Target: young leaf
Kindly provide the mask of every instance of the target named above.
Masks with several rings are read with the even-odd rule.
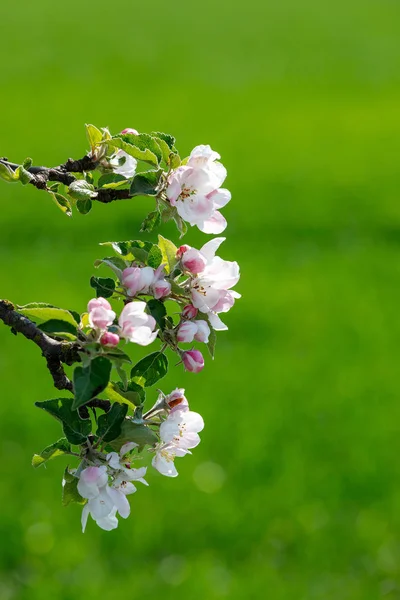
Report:
[[[161,264],[162,260],[162,253],[160,249],[157,245],[153,245],[153,246],[148,254],[147,261],[148,266],[149,266],[155,269]]]
[[[52,320],[62,321],[69,324],[76,329],[78,323],[71,312],[65,309],[61,309],[45,303],[31,303],[23,306],[18,306],[18,311],[25,316],[36,321],[44,322]]]
[[[136,403],[128,397],[123,390],[122,391],[116,382],[110,382],[107,386],[105,391],[110,401],[115,402],[126,404],[128,407],[134,411],[136,406]]]
[[[133,179],[131,184],[130,191],[131,196],[156,196],[158,192],[160,177],[162,173],[161,169],[157,170],[151,170],[139,173],[135,175]]]
[[[156,352],[147,356],[140,361],[132,368],[131,375],[131,380],[139,385],[143,387],[149,387],[155,384],[159,380],[166,375],[168,368],[168,359],[162,352]]]
[[[49,192],[52,199],[61,211],[68,216],[72,216],[72,210],[70,202],[66,197],[61,194],[57,192]]]
[[[71,451],[71,446],[66,438],[62,438],[45,448],[40,454],[34,454],[32,461],[32,465],[35,469],[40,466],[49,460],[65,454]]]
[[[95,268],[97,268],[103,264],[107,266],[112,269],[119,279],[121,279],[122,271],[128,266],[126,262],[122,259],[118,257],[107,257],[105,258],[96,260],[94,264]]]
[[[123,186],[124,185],[129,184],[129,180],[121,174],[111,173],[106,173],[99,178],[98,183],[99,188],[111,189],[115,189]]]
[[[167,274],[172,273],[177,262],[176,255],[177,251],[177,247],[169,240],[160,235],[158,237],[158,246],[162,254],[162,258],[161,263],[166,265],[165,270]]]
[[[76,207],[79,212],[79,213],[84,215],[89,213],[92,207],[92,201],[90,197],[85,198],[77,200],[76,205]]]
[[[115,281],[110,278],[105,278],[92,276],[90,280],[90,286],[96,290],[96,296],[99,297],[107,298],[112,296],[115,290]]]
[[[0,163],[0,178],[9,183],[14,183],[18,181],[18,178],[13,170],[5,164],[1,162]]]
[[[175,141],[175,137],[172,136],[172,135],[160,132],[151,132],[151,134],[150,135],[156,138],[159,138],[166,142],[169,148],[172,150],[174,149]]]
[[[127,363],[131,364],[132,362],[129,356],[124,352],[118,348],[108,348],[103,354],[103,356],[116,363]]]
[[[112,406],[109,412],[101,415],[98,420],[98,427],[96,435],[104,441],[109,442],[118,437],[121,433],[121,426],[126,416],[128,409],[127,404],[120,404],[115,402]]]
[[[72,182],[68,188],[68,194],[75,200],[84,200],[97,197],[97,193],[95,190],[93,185],[82,179]]]
[[[15,172],[15,176],[22,184],[23,185],[27,185],[32,180],[33,176],[29,171],[28,171],[21,165],[22,166],[18,166]]]
[[[210,326],[210,331],[209,340],[207,344],[207,347],[212,358],[214,359],[215,353],[215,347],[217,338],[215,330]]]
[[[91,124],[87,124],[85,125],[86,129],[86,133],[90,146],[92,153],[94,153],[96,148],[96,145],[102,141],[103,135],[101,131],[95,126]]]
[[[78,445],[84,444],[91,431],[91,423],[90,419],[81,419],[77,411],[73,409],[73,398],[57,398],[59,399],[54,399],[35,403],[35,406],[44,410],[62,423],[64,434],[67,439],[71,444]]]
[[[86,499],[82,498],[79,493],[77,487],[79,481],[78,477],[77,477],[70,473],[68,467],[66,467],[62,483],[63,487],[62,496],[62,502],[63,506],[67,506],[72,503],[82,504],[81,505],[86,503]]]
[[[102,245],[111,246],[116,253],[122,255],[125,259],[130,261],[137,260],[145,264],[147,260],[147,257],[149,252],[154,245],[150,242],[145,242],[138,240],[132,240],[134,241],[110,242],[106,242],[99,244]]]
[[[159,226],[161,222],[161,214],[160,212],[157,208],[156,210],[149,213],[142,223],[140,231],[145,232],[151,232],[154,228]]]
[[[79,366],[75,368],[73,375],[74,388],[75,398],[72,406],[72,410],[76,409],[90,401],[94,397],[105,389],[109,381],[111,370],[111,362],[105,357],[99,356],[90,361],[89,365],[85,367]]]
[[[132,419],[126,418],[122,424],[120,436],[112,441],[111,445],[115,450],[119,451],[124,444],[128,442],[133,442],[139,445],[140,449],[147,445],[153,446],[158,440],[157,436],[147,425],[134,423]]]
[[[119,134],[104,142],[108,147],[120,149],[136,159],[150,164],[158,167],[159,160],[161,160],[161,150],[153,138],[145,134],[136,135],[130,134]]]

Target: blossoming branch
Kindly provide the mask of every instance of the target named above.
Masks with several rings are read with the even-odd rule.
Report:
[[[198,373],[205,365],[202,347],[206,346],[213,359],[217,332],[228,329],[220,315],[229,311],[240,296],[233,288],[239,281],[239,265],[216,255],[225,237],[210,239],[199,250],[186,244],[178,246],[159,234],[157,244],[139,240],[102,243],[103,247],[113,254],[96,261],[95,267],[109,268],[109,277],[92,276],[89,282],[96,295],[88,301],[87,311],[80,313],[39,302],[18,307],[6,300],[0,300],[0,319],[16,333],[24,335],[41,349],[56,388],[72,395],[36,402],[37,406],[60,422],[64,436],[33,457],[33,467],[39,467],[57,456],[70,455],[77,458],[77,466],[65,470],[63,477],[63,504],[77,503],[83,505],[81,529],[85,530],[89,514],[104,531],[118,527],[118,517],[127,518],[131,512],[127,496],[137,491],[136,482],[147,485],[146,454],[152,456],[151,465],[164,476],[178,476],[175,460],[188,454],[199,444],[204,422],[199,414],[190,410],[184,389],[178,388],[168,394],[158,391],[151,407],[146,410],[147,394],[152,395],[151,388],[165,376],[169,367],[168,354],[176,354],[177,364],[189,372]],[[94,201],[106,203],[141,196],[153,196],[156,206],[142,223],[142,231],[149,231],[169,220],[174,220],[182,237],[189,224],[208,234],[221,234],[228,224],[220,211],[230,200],[230,193],[222,187],[227,169],[219,162],[220,156],[208,146],[197,146],[186,159],[181,160],[173,137],[165,133],[139,134],[135,129],[126,129],[113,137],[108,130],[87,125],[90,149],[84,157],[53,168],[33,167],[29,158],[21,165],[0,159],[0,177],[10,183],[30,184],[47,193],[65,214],[71,216],[73,207],[87,215]],[[136,345],[155,349],[135,363],[129,351]]]

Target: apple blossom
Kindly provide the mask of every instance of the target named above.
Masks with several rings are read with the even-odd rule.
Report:
[[[215,160],[221,157],[208,146],[198,146],[192,152],[185,166],[181,166],[172,172],[169,178],[166,193],[171,205],[176,207],[178,214],[186,221],[193,225],[197,225],[200,230],[206,233],[220,234],[225,228],[227,224],[219,209],[225,206],[232,198],[229,191],[220,187],[226,178],[226,168]]]
[[[103,330],[112,324],[116,316],[110,304],[106,299],[101,297],[90,300],[88,304],[89,322],[91,327],[98,329]]]
[[[115,174],[119,174],[129,179],[134,176],[137,166],[137,160],[122,150],[119,150],[110,158],[109,163],[112,169]]]
[[[190,350],[182,352],[181,357],[186,370],[191,372],[196,373],[200,372],[204,367],[204,360],[203,356],[201,352],[197,350]]]
[[[202,256],[201,252],[193,248],[189,248],[184,252],[183,252],[180,260],[183,270],[189,272],[193,274],[197,274],[203,271],[207,263],[206,259]]]
[[[188,402],[185,396],[185,389],[181,388],[177,388],[174,390],[164,398],[165,403],[170,407],[171,411],[178,410],[188,410]]]
[[[128,267],[122,273],[122,284],[128,290],[128,295],[132,297],[137,295],[139,293],[147,293],[154,280],[154,269],[150,267]]]
[[[158,331],[154,331],[156,326],[156,322],[154,318],[146,313],[146,302],[137,301],[128,303],[123,309],[119,318],[120,331],[120,335],[129,341],[141,345],[146,346],[153,342],[157,337]]]

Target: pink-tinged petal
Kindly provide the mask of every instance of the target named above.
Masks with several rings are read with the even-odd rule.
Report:
[[[201,275],[201,285],[210,286],[217,290],[227,290],[236,285],[240,278],[240,269],[238,263],[234,261],[227,261],[215,256],[212,262]]]
[[[221,296],[218,302],[218,303],[213,306],[213,311],[217,313],[226,312],[228,312],[232,307],[234,305],[235,299],[233,295],[230,291],[224,291]]]
[[[185,271],[187,271],[193,274],[197,274],[203,271],[205,267],[207,262],[206,258],[202,254],[202,253],[194,248],[190,248],[183,254],[181,260],[181,264]]]
[[[215,238],[211,240],[204,244],[200,250],[201,254],[206,258],[207,262],[211,262],[215,256],[216,252],[220,246],[226,239],[225,237],[218,237],[220,238]]]
[[[224,207],[231,199],[231,194],[229,190],[222,188],[215,190],[209,194],[209,198],[211,198],[213,202],[214,206],[215,209],[219,209]]]
[[[211,200],[204,195],[196,194],[184,200],[179,200],[176,207],[179,215],[186,221],[192,224],[196,224],[210,218],[213,213],[213,205]]]
[[[114,333],[108,331],[104,333],[100,339],[100,343],[104,346],[115,347],[119,344],[120,339],[118,335]]]
[[[225,230],[227,225],[227,221],[219,211],[215,210],[210,217],[204,220],[204,222],[198,225],[198,228],[205,233],[210,234],[217,234],[221,233]]]
[[[123,457],[135,448],[139,447],[139,444],[138,444],[134,442],[126,442],[120,449],[119,453],[120,457]]]
[[[198,309],[192,305],[190,304],[184,307],[182,311],[182,317],[186,319],[192,319],[196,317],[198,313]]]
[[[107,310],[112,310],[112,308],[110,304],[107,300],[102,297],[98,297],[100,298],[95,298],[89,301],[87,308],[89,312],[95,309],[96,308],[103,308]]]
[[[128,134],[139,135],[139,133],[136,129],[130,128],[126,128],[121,131],[122,134]]]
[[[209,320],[214,330],[219,331],[228,330],[228,328],[222,321],[217,314],[210,312],[208,315]]]
[[[208,343],[210,334],[211,333],[210,328],[207,322],[203,320],[197,320],[196,323],[197,327],[197,331],[194,336],[194,340],[204,343]]]
[[[188,160],[187,164],[191,166],[198,167],[207,163],[217,160],[221,158],[220,154],[215,151],[211,149],[210,145],[198,145],[192,150]]]
[[[82,531],[84,534],[87,525],[88,515],[89,517],[90,511],[88,505],[89,504],[85,504],[82,511],[81,518]]]
[[[185,343],[189,343],[193,341],[196,334],[198,330],[197,323],[190,321],[184,321],[179,327],[177,334],[177,338],[178,342]]]
[[[182,353],[181,358],[182,356],[182,361],[186,370],[190,372],[197,373],[201,371],[204,367],[204,359],[200,351],[196,350],[190,350]]]

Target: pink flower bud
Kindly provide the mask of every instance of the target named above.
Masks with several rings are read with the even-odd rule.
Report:
[[[206,266],[207,262],[204,256],[197,249],[191,248],[183,254],[181,258],[181,263],[184,270],[189,272],[193,274],[197,274],[202,272]]]
[[[88,303],[89,321],[91,327],[102,330],[107,328],[108,326],[112,324],[116,316],[109,303],[106,299],[99,297],[101,298],[93,299]]]
[[[184,394],[185,390],[181,388],[176,388],[175,390],[165,397],[165,401],[171,409],[171,412],[174,412],[176,410],[182,410],[187,411],[189,407],[188,406],[188,402]]]
[[[121,131],[121,134],[128,134],[139,135],[139,133],[136,129],[130,128],[126,128]]]
[[[180,246],[177,250],[176,256],[178,260],[179,259],[183,256],[183,254],[189,250],[190,250],[190,246],[189,246],[185,244],[185,245]]]
[[[171,286],[170,282],[169,282],[164,279],[160,279],[153,284],[153,294],[155,299],[157,299],[164,298],[170,294],[171,290]]]
[[[188,319],[192,319],[196,317],[198,313],[198,309],[193,306],[194,305],[189,304],[184,307],[182,311],[182,317]]]
[[[100,339],[100,343],[104,346],[113,346],[111,347],[117,346],[120,340],[119,336],[117,334],[110,332],[105,332]]]
[[[87,309],[89,313],[90,312],[96,308],[104,308],[107,310],[111,310],[112,308],[110,304],[107,300],[102,297],[98,297],[100,298],[95,298],[89,301]]]
[[[181,357],[186,370],[191,372],[196,373],[200,372],[204,367],[204,359],[200,351],[196,350],[189,350],[191,351],[186,351],[182,353]]]
[[[189,321],[184,321],[179,327],[177,334],[177,338],[178,342],[189,343],[193,341],[195,336],[197,332],[197,326],[195,322]]]

